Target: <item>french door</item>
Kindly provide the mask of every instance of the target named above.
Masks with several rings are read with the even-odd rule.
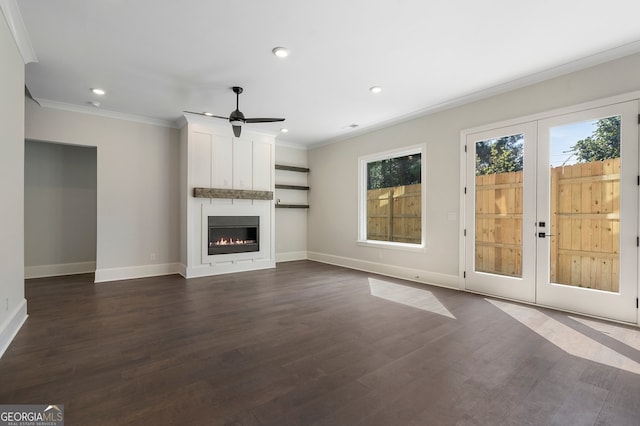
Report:
[[[632,323],[637,323],[638,269],[638,102],[630,101],[466,135],[466,188],[465,286],[469,290]]]
[[[532,225],[536,220],[535,155],[537,131],[535,122],[531,122],[467,135],[466,236],[465,254],[466,262],[466,289],[529,302],[535,302],[535,263],[530,261],[535,255],[536,236]]]
[[[537,123],[539,130],[537,188],[537,303],[558,308],[629,322],[637,322],[638,262],[638,103],[633,101],[550,118]],[[577,143],[579,149],[571,149]]]

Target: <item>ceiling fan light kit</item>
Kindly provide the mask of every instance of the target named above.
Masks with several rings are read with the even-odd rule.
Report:
[[[239,86],[233,86],[232,90],[236,95],[236,109],[230,113],[229,117],[218,116],[208,112],[204,112],[200,113],[191,111],[184,111],[184,112],[201,115],[209,117],[228,120],[232,126],[233,132],[235,137],[240,137],[242,128],[245,123],[259,123],[278,122],[285,121],[285,118],[245,118],[244,114],[239,109],[239,95],[243,92],[243,88]]]

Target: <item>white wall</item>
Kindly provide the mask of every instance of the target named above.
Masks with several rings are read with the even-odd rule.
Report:
[[[29,278],[87,272],[95,271],[96,249],[96,206],[97,186],[96,148],[31,141],[25,141],[25,150],[25,277]]]
[[[43,108],[31,101],[26,101],[25,137],[31,140],[97,147],[97,205],[96,282],[174,273],[179,271],[180,226],[179,221],[179,195],[180,171],[179,130],[175,129],[73,112]]]
[[[640,53],[537,84],[455,108],[422,117],[341,142],[309,150],[310,184],[310,200],[308,242],[309,258],[336,264],[454,287],[458,287],[459,243],[459,192],[460,130],[541,112],[640,89]],[[357,222],[358,157],[364,155],[426,142],[426,192],[426,252],[420,253],[356,246],[358,220]]]
[[[23,237],[24,221],[23,213],[24,146],[24,63],[2,14],[0,14],[0,62],[2,71],[0,81],[0,204],[0,356],[2,355],[26,318],[27,313],[24,295],[24,241]]]
[[[276,259],[278,262],[303,259],[307,259],[307,221],[308,209],[295,209],[281,208],[275,210]],[[276,164],[301,167],[308,167],[308,158],[306,149],[275,144],[275,160]],[[275,189],[274,197],[284,204],[308,204],[308,191]],[[281,170],[275,170],[275,180],[277,184],[284,184],[304,186],[308,186],[308,174]]]

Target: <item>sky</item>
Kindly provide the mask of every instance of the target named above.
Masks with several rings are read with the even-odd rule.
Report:
[[[577,163],[577,155],[570,150],[579,140],[592,136],[597,127],[597,119],[587,120],[587,121],[572,123],[565,125],[550,128],[550,167],[556,167],[564,165],[571,165]],[[498,139],[491,139],[494,143]]]
[[[551,128],[550,149],[551,167],[561,166],[562,164],[569,165],[577,163],[576,155],[572,156],[572,152],[568,152],[577,141],[585,138],[591,136],[596,127],[597,120],[590,120],[583,122],[575,123]]]

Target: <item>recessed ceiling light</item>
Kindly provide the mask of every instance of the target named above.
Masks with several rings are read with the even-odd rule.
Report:
[[[93,106],[93,107],[98,108],[101,106],[101,103],[97,101],[92,101],[88,103]]]
[[[202,113],[206,116],[212,117],[213,115],[212,113],[208,112],[206,112]]]
[[[280,58],[284,58],[288,57],[290,53],[288,49],[284,47],[276,47],[272,49],[272,53],[277,57]]]
[[[280,131],[282,133],[287,133],[289,132],[288,128],[281,128]]]
[[[353,129],[359,127],[359,124],[355,123],[351,123],[353,124],[348,125],[348,127]]]
[[[380,93],[382,90],[383,89],[379,86],[373,86],[369,89],[372,93],[376,94]]]
[[[103,95],[106,93],[104,89],[96,88],[92,88],[91,90],[94,94],[102,96]]]

